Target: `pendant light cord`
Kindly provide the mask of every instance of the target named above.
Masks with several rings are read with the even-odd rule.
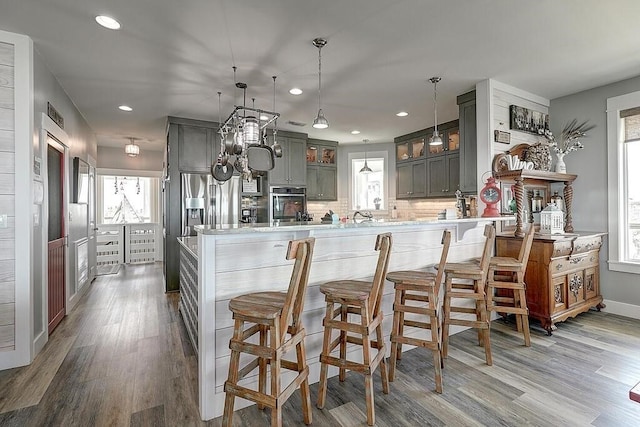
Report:
[[[318,89],[318,103],[319,107],[317,108],[321,109],[321,52],[322,46],[318,47],[319,62],[318,60],[319,68],[318,66],[319,70]]]
[[[438,130],[437,125],[438,127],[437,112],[437,79],[434,79],[434,108],[435,126],[435,130],[437,136],[438,134]]]
[[[276,80],[277,76],[273,75],[275,76],[272,76],[273,82],[273,112],[276,112]],[[274,132],[273,137],[275,143],[277,131],[277,115],[274,120]]]

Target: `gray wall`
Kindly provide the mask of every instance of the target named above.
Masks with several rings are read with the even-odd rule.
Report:
[[[33,64],[34,68],[34,117],[33,142],[35,155],[42,158],[46,155],[46,141],[40,141],[41,118],[42,114],[47,112],[47,102],[51,103],[64,118],[64,130],[69,138],[70,158],[79,157],[86,161],[88,155],[97,158],[97,142],[95,134],[48,68],[39,54],[34,48]],[[32,225],[33,245],[33,295],[34,337],[46,330],[47,324],[44,314],[41,310],[46,284],[46,277],[42,277],[42,270],[46,254],[41,253],[42,242],[47,240],[47,236],[43,234],[42,222],[47,219],[42,216],[41,205],[33,209],[40,209],[41,224],[37,226]],[[16,167],[25,167],[20,164]],[[70,164],[69,173],[72,169]]]
[[[124,149],[124,141],[122,147],[106,147],[102,146],[98,147],[97,168],[130,170],[159,171],[163,171],[163,151],[153,151],[146,149],[143,142],[140,148],[140,154],[136,157],[130,157],[125,154]]]
[[[554,134],[559,135],[564,124],[575,118],[579,121],[587,119],[596,126],[583,141],[585,148],[569,154],[564,158],[568,173],[579,175],[574,184],[573,221],[575,230],[607,231],[608,218],[607,205],[607,150],[606,99],[640,90],[640,76],[634,78],[560,98],[551,101],[550,110],[551,127]],[[607,268],[608,246],[606,242],[601,253],[601,290],[605,300],[640,306],[639,275],[611,271]]]

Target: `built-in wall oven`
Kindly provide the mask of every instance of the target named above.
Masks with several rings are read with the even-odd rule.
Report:
[[[295,221],[299,219],[302,214],[306,213],[306,189],[298,187],[271,187],[269,195],[269,221]]]

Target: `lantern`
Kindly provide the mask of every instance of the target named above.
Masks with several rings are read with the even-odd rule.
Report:
[[[559,209],[557,205],[553,203],[549,203],[540,213],[540,234],[564,234],[564,214],[561,209]]]

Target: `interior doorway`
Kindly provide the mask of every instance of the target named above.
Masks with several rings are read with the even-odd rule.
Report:
[[[47,160],[48,216],[48,329],[49,336],[66,314],[65,269],[65,255],[66,225],[64,211],[64,175],[65,171],[64,150],[62,144],[50,135],[47,135]]]

